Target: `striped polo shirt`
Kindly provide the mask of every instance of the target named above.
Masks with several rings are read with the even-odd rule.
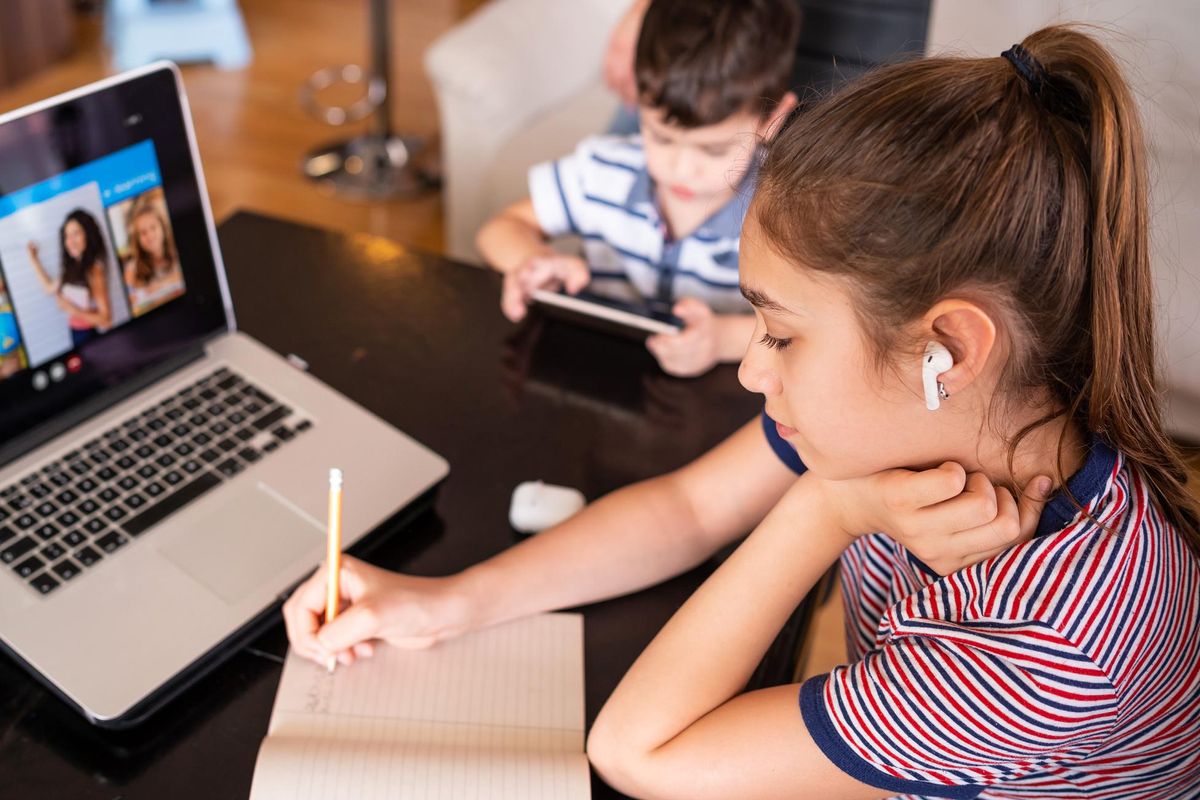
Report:
[[[541,231],[550,237],[577,235],[583,240],[584,257],[592,271],[591,291],[626,300],[652,299],[669,305],[686,296],[701,299],[718,313],[751,312],[751,308],[738,291],[738,247],[741,228],[755,183],[756,165],[743,177],[732,199],[714,212],[689,236],[671,239],[654,197],[654,185],[647,170],[640,136],[591,136],[580,143],[571,155],[534,166],[529,173],[530,196]]]
[[[802,684],[799,701],[806,727],[824,753],[845,772],[866,783],[906,797],[995,798],[1137,798],[1160,800],[1200,797],[1200,561],[1152,503],[1149,486],[1131,462],[1095,438],[1085,464],[1067,483],[1072,493],[1109,531],[1079,513],[1060,492],[1046,504],[1034,538],[993,558],[942,578],[884,534],[861,536],[840,558],[850,663]],[[764,414],[764,429],[773,449],[795,471],[805,467]]]

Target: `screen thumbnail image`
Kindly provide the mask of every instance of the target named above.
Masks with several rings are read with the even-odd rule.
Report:
[[[183,274],[163,191],[159,186],[110,206],[108,213],[125,286],[128,294],[132,316],[139,316],[183,294],[185,290]]]
[[[7,289],[1,276],[0,278],[0,379],[7,378],[28,366],[11,302],[8,297]]]
[[[0,258],[30,364],[36,366],[70,350],[80,348],[93,336],[124,323],[130,315],[115,254],[107,232],[106,219],[98,185],[94,181],[54,195],[45,200],[27,205],[0,220]]]

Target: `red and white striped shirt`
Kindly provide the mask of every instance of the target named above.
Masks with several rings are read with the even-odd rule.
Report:
[[[859,780],[905,796],[969,798],[1200,798],[1200,561],[1152,503],[1149,485],[1125,458],[1096,438],[1084,466],[1067,482],[1072,493],[1107,530],[1077,511],[1061,493],[1047,503],[1034,539],[943,579],[882,533],[859,538],[840,561],[850,663],[806,682],[799,693],[802,715],[810,733],[829,759]],[[778,449],[781,440],[770,443],[794,469],[800,461]],[[777,437],[773,424],[764,424],[769,439]]]

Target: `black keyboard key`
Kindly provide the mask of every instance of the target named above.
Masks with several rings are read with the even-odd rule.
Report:
[[[165,416],[172,421],[178,421],[184,416],[185,412],[184,410],[178,407],[174,407],[166,411]]]
[[[77,514],[69,510],[59,516],[56,521],[61,527],[69,527],[78,523],[80,518]]]
[[[209,427],[211,433],[217,436],[224,435],[229,430],[229,426],[223,422],[216,422]]]
[[[312,427],[311,421],[307,419],[304,419],[294,425],[294,432],[303,432],[307,430]]]
[[[145,464],[137,470],[137,474],[144,479],[149,479],[153,477],[158,473],[158,469],[151,464]]]
[[[112,441],[109,446],[111,450],[117,453],[121,453],[130,447],[130,443],[122,439],[117,439]]]
[[[247,386],[245,391],[249,394],[253,394],[264,406],[270,406],[274,404],[275,400],[273,397],[257,387],[253,386]]]
[[[98,484],[91,478],[82,478],[76,485],[77,490],[86,494],[91,492],[97,488]]]
[[[193,437],[193,441],[196,445],[203,446],[212,441],[212,437],[204,432],[200,432]]]
[[[31,473],[21,478],[21,484],[24,486],[28,486],[38,481],[38,475],[35,473]]]
[[[68,559],[52,566],[52,570],[63,580],[66,581],[71,579],[80,573],[80,568]]]
[[[222,457],[222,453],[215,449],[209,449],[200,454],[200,458],[204,461],[210,464],[221,459]]]
[[[18,564],[12,569],[22,578],[28,578],[39,570],[44,566],[44,562],[36,557],[31,557]]]
[[[44,501],[35,508],[35,513],[43,517],[47,517],[53,515],[58,509],[58,507],[49,501]]]
[[[138,480],[132,475],[127,475],[118,480],[118,486],[125,491],[129,491],[135,488],[138,484]]]
[[[104,516],[111,521],[116,522],[126,517],[128,513],[125,509],[120,506],[113,506],[105,510]]]
[[[32,586],[43,595],[48,594],[61,584],[53,578],[47,573],[41,573],[30,582]]]
[[[157,482],[152,482],[143,487],[143,491],[150,497],[157,497],[165,493],[166,490],[162,483]],[[181,481],[182,476],[178,476]],[[173,473],[177,475],[179,473]]]
[[[230,375],[217,383],[217,387],[222,390],[227,390],[241,382],[241,380],[237,375],[230,374]]]
[[[30,538],[26,537],[18,540],[3,550],[0,550],[0,561],[7,564],[11,564],[21,557],[33,550],[36,546],[36,542]]]
[[[291,409],[285,406],[277,406],[272,410],[260,417],[251,424],[259,431],[267,430],[290,415]]]
[[[99,534],[106,529],[106,525],[102,519],[94,518],[84,524],[84,529],[93,535]]]
[[[51,562],[56,560],[64,554],[65,550],[61,545],[56,542],[52,542],[44,547],[41,552],[42,556]]]
[[[167,427],[167,422],[161,418],[156,418],[151,420],[147,423],[147,427],[156,432],[161,431]]]
[[[111,531],[95,541],[96,543],[105,553],[111,553],[123,546],[128,540],[115,531]]]
[[[171,470],[163,475],[163,480],[169,485],[174,486],[183,481],[183,475],[177,470]],[[151,492],[151,487],[157,487],[162,488],[160,484],[152,483],[146,487],[147,494]]]
[[[81,476],[87,474],[91,468],[90,463],[86,460],[81,460],[74,462],[68,468],[78,476]]]
[[[16,536],[16,532],[9,526],[0,526],[0,545],[12,539]]]
[[[54,486],[61,487],[68,485],[72,479],[71,475],[65,472],[57,472],[49,476],[49,480]]]
[[[78,546],[86,541],[86,537],[78,530],[71,530],[64,535],[63,538],[64,543],[73,548]]]
[[[279,445],[277,441],[271,440],[264,444],[262,448],[263,452],[268,453],[272,452],[277,449]]]
[[[219,417],[225,414],[226,410],[225,406],[220,403],[214,403],[209,406],[208,411],[209,414],[215,417]]]
[[[112,455],[108,450],[99,450],[91,454],[92,460],[97,463],[102,463],[111,459]]]
[[[234,412],[228,415],[228,420],[231,424],[235,425],[239,425],[247,420],[246,419],[245,415],[239,412]]]
[[[280,440],[285,442],[293,439],[295,435],[288,427],[280,425],[272,431],[272,434]]]
[[[180,456],[187,456],[194,452],[192,445],[186,442],[181,442],[174,447],[173,449],[176,454]]]
[[[184,471],[189,474],[193,474],[199,471],[202,466],[199,462],[193,459],[190,459],[183,462],[181,466]]]
[[[28,513],[24,513],[16,517],[14,521],[15,526],[22,530],[27,530],[38,523],[38,519],[34,516]]]
[[[243,406],[243,410],[248,416],[252,417],[262,411],[263,406],[256,401],[252,401],[247,403]]]
[[[135,511],[145,505],[147,501],[141,494],[133,493],[126,497],[124,501],[129,508]]]
[[[138,427],[128,432],[128,438],[134,442],[140,442],[149,436],[149,432],[144,428]]]
[[[201,405],[201,401],[197,400],[197,399],[193,397],[186,399],[181,403],[183,407],[189,410],[194,410]]]
[[[244,468],[237,460],[231,458],[223,462],[217,466],[218,471],[227,477],[232,477],[241,472]]]
[[[101,481],[108,481],[113,479],[118,473],[111,467],[105,467],[98,471],[97,476]]]
[[[148,445],[144,445],[136,449],[135,453],[139,458],[144,459],[151,457],[156,452],[154,448]]]
[[[37,527],[34,532],[38,537],[44,541],[51,539],[59,533],[59,529],[53,524],[47,522]]]
[[[256,432],[248,428],[244,428],[236,431],[235,436],[240,440],[244,442],[254,438]]]
[[[199,396],[205,400],[212,400],[218,396],[218,392],[211,388],[205,388],[199,392]]]
[[[227,453],[237,449],[239,447],[239,443],[232,439],[225,439],[218,443],[218,447],[224,452]]]
[[[107,487],[100,491],[98,495],[99,499],[105,503],[110,503],[114,501],[119,497],[119,493],[111,487]]]
[[[1,507],[0,508],[0,523],[2,523],[8,519],[11,515],[10,512]]]
[[[200,473],[191,483],[121,524],[125,531],[136,537],[152,526],[221,483],[219,479],[210,473]]]
[[[33,499],[25,495],[20,495],[10,499],[9,504],[10,509],[17,512],[22,511],[33,505]]]
[[[255,462],[261,458],[261,455],[258,451],[251,447],[246,447],[239,451],[238,455],[244,460],[251,463]]]
[[[76,449],[67,452],[61,457],[63,461],[69,462],[79,457],[80,455],[80,451]]]
[[[36,499],[42,499],[48,496],[52,493],[51,487],[42,483],[35,483],[27,487],[27,492]]]
[[[163,468],[167,468],[175,464],[176,458],[167,452],[155,458],[155,464]]]
[[[99,508],[99,504],[94,500],[90,498],[86,499],[78,505],[78,511],[83,514],[92,514]]]
[[[123,456],[117,460],[117,466],[123,469],[130,469],[137,463],[136,459],[129,456]]]
[[[99,561],[102,557],[100,553],[90,547],[84,547],[76,552],[75,556],[84,567],[89,567]]]
[[[166,434],[161,434],[152,441],[158,448],[166,448],[172,441],[172,437]]]
[[[55,496],[55,499],[60,505],[65,506],[74,502],[78,499],[78,495],[70,489],[65,489]]]

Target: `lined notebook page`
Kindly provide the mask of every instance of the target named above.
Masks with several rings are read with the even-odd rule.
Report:
[[[379,646],[374,657],[329,675],[321,666],[288,654],[268,732],[256,766],[252,800],[283,798],[510,798],[587,798],[590,791],[586,759],[583,755],[583,682],[582,617],[572,614],[545,614],[486,629],[421,652]]]

